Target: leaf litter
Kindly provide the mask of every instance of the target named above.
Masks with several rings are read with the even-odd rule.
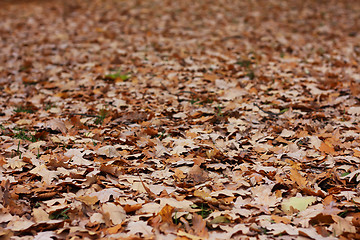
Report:
[[[56,1],[17,1],[3,1],[0,11],[0,64],[1,111],[0,116],[0,237],[6,239],[270,239],[276,238],[339,239],[359,239],[360,120],[360,48],[359,3],[344,1],[195,1]]]

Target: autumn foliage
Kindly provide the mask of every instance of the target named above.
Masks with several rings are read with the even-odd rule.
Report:
[[[360,21],[360,1],[256,0],[248,1],[132,0],[0,1],[0,16],[0,239],[246,239],[294,239],[298,237],[309,239],[360,239]]]

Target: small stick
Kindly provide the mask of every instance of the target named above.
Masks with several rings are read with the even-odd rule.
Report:
[[[232,35],[234,36],[230,36],[222,38],[221,41],[225,41],[231,39],[240,39],[244,37],[240,35]]]
[[[98,117],[98,115],[87,114],[77,113],[69,113],[70,116],[79,115],[79,116],[92,117]]]
[[[269,115],[274,116],[278,116],[284,114],[285,112],[276,113],[269,111],[267,111],[265,110],[256,103],[253,104],[257,107],[263,112]]]
[[[145,190],[149,196],[149,198],[153,200],[157,198],[157,196],[153,193],[151,191],[144,183],[141,177],[139,172],[137,172],[140,180]]]

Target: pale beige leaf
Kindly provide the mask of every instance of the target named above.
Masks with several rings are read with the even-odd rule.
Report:
[[[45,240],[56,239],[57,237],[57,235],[52,231],[46,231],[44,232],[40,232],[35,235],[33,240]]]
[[[148,236],[152,234],[152,230],[153,228],[146,223],[148,222],[142,221],[137,221],[135,222],[130,222],[127,227],[126,229],[130,232],[127,233],[130,235],[134,235],[139,233],[142,234],[143,238],[144,236]]]
[[[51,119],[53,120],[49,120],[46,124],[46,126],[50,128],[50,129],[55,131],[59,131],[64,134],[66,134],[67,130],[67,129],[64,122],[62,120],[58,119]]]
[[[110,158],[119,157],[120,155],[119,153],[114,146],[107,145],[109,146],[104,146],[98,149],[96,152],[98,155],[102,155],[106,156]]]
[[[34,208],[33,211],[33,216],[36,223],[37,223],[49,220],[49,214],[41,208]]]
[[[283,130],[280,135],[281,137],[288,138],[294,136],[295,132],[287,129],[283,129]]]
[[[56,171],[51,171],[47,169],[46,165],[40,165],[31,170],[30,173],[41,176],[43,180],[46,184],[50,185],[53,179],[57,178],[57,175],[60,174]]]
[[[126,218],[126,213],[124,209],[119,205],[117,205],[113,203],[106,203],[102,205],[102,208],[103,212],[109,214],[110,219],[114,225],[121,224]]]
[[[100,191],[92,193],[88,196],[92,197],[96,196],[98,200],[102,203],[107,202],[111,196],[115,199],[119,197],[125,195],[119,189],[115,188],[107,188],[109,189],[104,189]]]
[[[101,213],[93,213],[95,214],[91,215],[90,220],[91,223],[105,223],[103,216]]]
[[[35,224],[34,222],[26,219],[20,219],[20,218],[14,221],[9,222],[9,225],[8,223],[7,228],[12,230],[13,231],[20,231],[25,230],[29,228]]]

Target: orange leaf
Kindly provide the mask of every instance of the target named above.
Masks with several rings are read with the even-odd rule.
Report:
[[[353,156],[358,157],[360,157],[360,151],[355,149],[353,149],[354,152]]]
[[[106,232],[110,234],[115,234],[119,232],[122,228],[123,223],[119,224],[118,224],[114,226],[107,229]]]
[[[261,174],[255,173],[253,173],[249,176],[251,180],[257,182],[255,183],[259,183],[263,180],[263,176]]]
[[[91,206],[95,204],[98,200],[97,196],[90,196],[86,195],[88,196],[81,196],[77,197],[78,200],[84,203],[89,206]]]
[[[335,153],[335,151],[333,147],[327,143],[323,142],[322,141],[320,148],[318,149],[322,152],[323,152],[331,154]]]
[[[286,218],[288,217],[283,217],[275,215],[271,215],[271,219],[274,221],[276,222],[274,223],[282,223],[289,224],[291,223],[291,219]]]
[[[186,178],[186,175],[183,173],[184,172],[179,169],[175,169],[174,177],[180,181],[185,178]]]
[[[129,205],[128,204],[123,207],[126,213],[135,212],[135,211],[140,209],[142,208],[142,204],[139,204]]]
[[[296,170],[295,169],[291,169],[290,171],[291,173],[290,178],[297,183],[297,185],[301,187],[305,187],[307,183],[306,179]]]
[[[352,223],[355,227],[360,227],[360,213],[355,213],[353,216]]]
[[[172,223],[172,214],[175,208],[167,204],[160,210],[159,215],[161,216],[162,222],[165,222],[173,224]]]

